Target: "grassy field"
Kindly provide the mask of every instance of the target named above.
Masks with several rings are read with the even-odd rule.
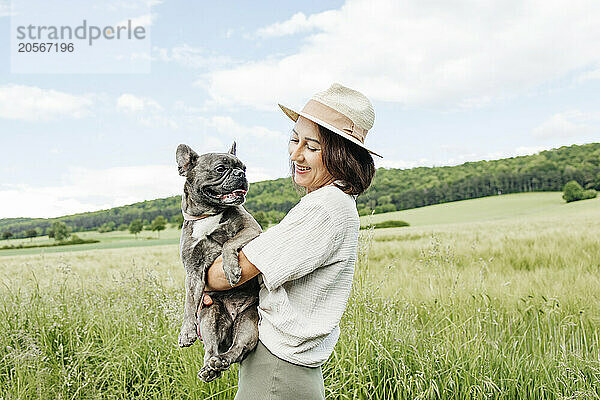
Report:
[[[578,202],[567,204],[562,198],[562,192],[535,192],[511,194],[459,201],[400,211],[364,217],[361,218],[361,224],[376,223],[388,220],[404,220],[412,226],[418,226],[467,223],[491,221],[509,220],[517,217],[554,216],[567,216],[572,213],[578,213],[597,208],[597,203],[591,202]]]
[[[153,246],[179,243],[181,230],[174,228],[168,228],[158,234],[155,232],[143,231],[136,236],[125,231],[117,231],[102,233],[96,231],[84,232],[75,232],[76,235],[83,239],[95,239],[101,241],[98,243],[38,248],[8,249],[0,249],[0,256],[33,254],[52,253],[98,249],[141,247]],[[9,245],[17,245],[21,243],[24,245],[30,245],[35,244],[39,245],[56,243],[55,241],[47,236],[41,236],[36,238],[24,239],[13,239],[0,241],[0,246]]]
[[[410,227],[361,231],[361,244],[353,293],[341,324],[342,334],[334,353],[324,367],[328,398],[355,399],[600,399],[600,199],[564,204],[556,192],[479,199],[375,216],[381,220],[394,218],[408,220]],[[0,258],[1,299],[0,316],[0,399],[154,398],[159,399],[232,399],[238,378],[236,365],[218,381],[206,385],[196,378],[202,359],[201,345],[182,350],[177,347],[177,334],[183,306],[183,271],[178,256],[178,245],[93,249],[86,251],[5,256]],[[530,200],[539,195],[539,209]]]
[[[579,202],[567,205],[562,199],[562,192],[542,192],[513,194],[475,199],[437,205],[389,213],[361,217],[361,223],[363,227],[369,225],[391,220],[405,220],[412,226],[466,223],[507,219],[511,219],[518,216],[525,217],[540,215],[567,215],[574,212],[582,212],[586,209],[596,207],[593,202]],[[83,239],[97,239],[100,243],[39,248],[11,249],[0,250],[0,256],[50,253],[99,249],[139,247],[174,244],[179,242],[180,230],[171,227],[157,235],[157,232],[143,231],[136,237],[126,231],[117,231],[105,233],[92,232],[77,232],[76,234]],[[36,238],[4,240],[0,241],[0,246],[9,245],[51,244],[56,242],[47,236],[41,236]]]

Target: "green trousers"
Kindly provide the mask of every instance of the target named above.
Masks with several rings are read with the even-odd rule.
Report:
[[[302,400],[325,399],[325,392],[321,367],[311,368],[290,363],[275,356],[259,341],[256,349],[247,356],[240,364],[239,373],[238,390],[234,400],[272,400],[279,399]]]

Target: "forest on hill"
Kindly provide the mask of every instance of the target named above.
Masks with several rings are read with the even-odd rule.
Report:
[[[409,169],[378,169],[371,187],[356,200],[359,214],[381,213],[474,198],[511,193],[542,191],[560,191],[567,182],[575,179],[583,188],[600,190],[600,142],[590,144],[565,146],[531,155],[488,161],[469,162],[456,166],[434,167],[420,167]],[[125,229],[133,220],[140,219],[147,227],[153,219],[161,215],[174,224],[181,223],[180,196],[146,201],[101,211],[89,212],[49,219],[10,218],[0,220],[0,234],[11,233],[13,237],[27,237],[45,234],[54,221],[63,221],[73,232],[95,230],[107,224],[117,229]],[[278,222],[297,203],[302,195],[293,188],[290,177],[251,183],[245,206],[262,224]]]

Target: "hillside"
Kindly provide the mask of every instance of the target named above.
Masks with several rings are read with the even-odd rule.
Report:
[[[436,167],[421,167],[409,169],[378,169],[371,187],[356,200],[360,215],[418,208],[430,205],[510,193],[549,191],[560,191],[567,181],[576,180],[585,188],[594,188],[600,191],[600,142],[591,144],[567,146],[542,152],[538,154],[488,161],[468,162],[458,166]],[[53,219],[31,219],[13,218],[0,220],[0,232],[10,231],[17,237],[23,237],[28,229],[37,229],[39,234],[43,234],[53,221],[64,221],[74,232],[98,229],[104,223],[112,222],[117,226],[128,225],[134,218],[148,222],[162,214],[172,223],[180,222],[180,196],[174,196],[100,211],[77,214]],[[266,223],[278,222],[297,202],[300,197],[291,184],[291,178],[282,178],[274,180],[252,183],[245,206],[258,219]]]
[[[390,232],[410,232],[421,227],[432,227],[452,226],[457,227],[461,224],[479,223],[488,226],[495,223],[520,224],[526,221],[533,223],[540,220],[547,222],[554,219],[558,221],[575,218],[600,218],[600,198],[568,203],[563,202],[560,191],[512,194],[459,201],[414,209],[360,217],[362,226],[389,220],[402,220],[411,223],[409,228],[376,229],[376,236],[386,235]],[[0,256],[63,252],[99,249],[113,249],[127,247],[141,247],[177,244],[180,238],[180,229],[170,228],[160,234],[160,239],[154,232],[144,231],[136,238],[127,232],[117,231],[104,233],[92,232],[85,232],[77,234],[85,239],[97,239],[99,243],[55,247],[0,250]],[[29,244],[33,243],[42,244],[55,242],[46,236],[32,239],[13,239],[8,242],[15,245],[20,243]]]
[[[413,227],[448,224],[456,224],[480,222],[485,223],[509,220],[517,221],[517,220],[541,218],[566,217],[576,214],[600,215],[600,198],[570,203],[565,203],[562,197],[562,192],[536,192],[534,193],[521,193],[486,197],[434,205],[412,209],[361,217],[361,226],[392,220],[401,220],[409,223]]]

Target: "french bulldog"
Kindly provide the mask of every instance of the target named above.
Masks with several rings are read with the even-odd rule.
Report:
[[[206,292],[213,300],[213,304],[199,310],[205,287],[206,272],[219,255],[223,254],[223,268],[228,282],[232,286],[239,282],[241,271],[238,261],[238,253],[242,247],[262,232],[260,225],[242,206],[249,185],[245,175],[246,166],[235,156],[236,146],[234,141],[228,153],[210,153],[199,155],[184,143],[178,146],[176,153],[179,175],[186,177],[182,198],[182,213],[184,217],[180,242],[180,252],[186,273],[184,315],[178,342],[181,347],[191,346],[197,338],[197,322],[199,318],[204,346],[204,365],[197,375],[206,383],[217,378],[233,363],[239,362],[256,347],[258,339],[258,297],[259,285],[256,277],[231,290]]]

